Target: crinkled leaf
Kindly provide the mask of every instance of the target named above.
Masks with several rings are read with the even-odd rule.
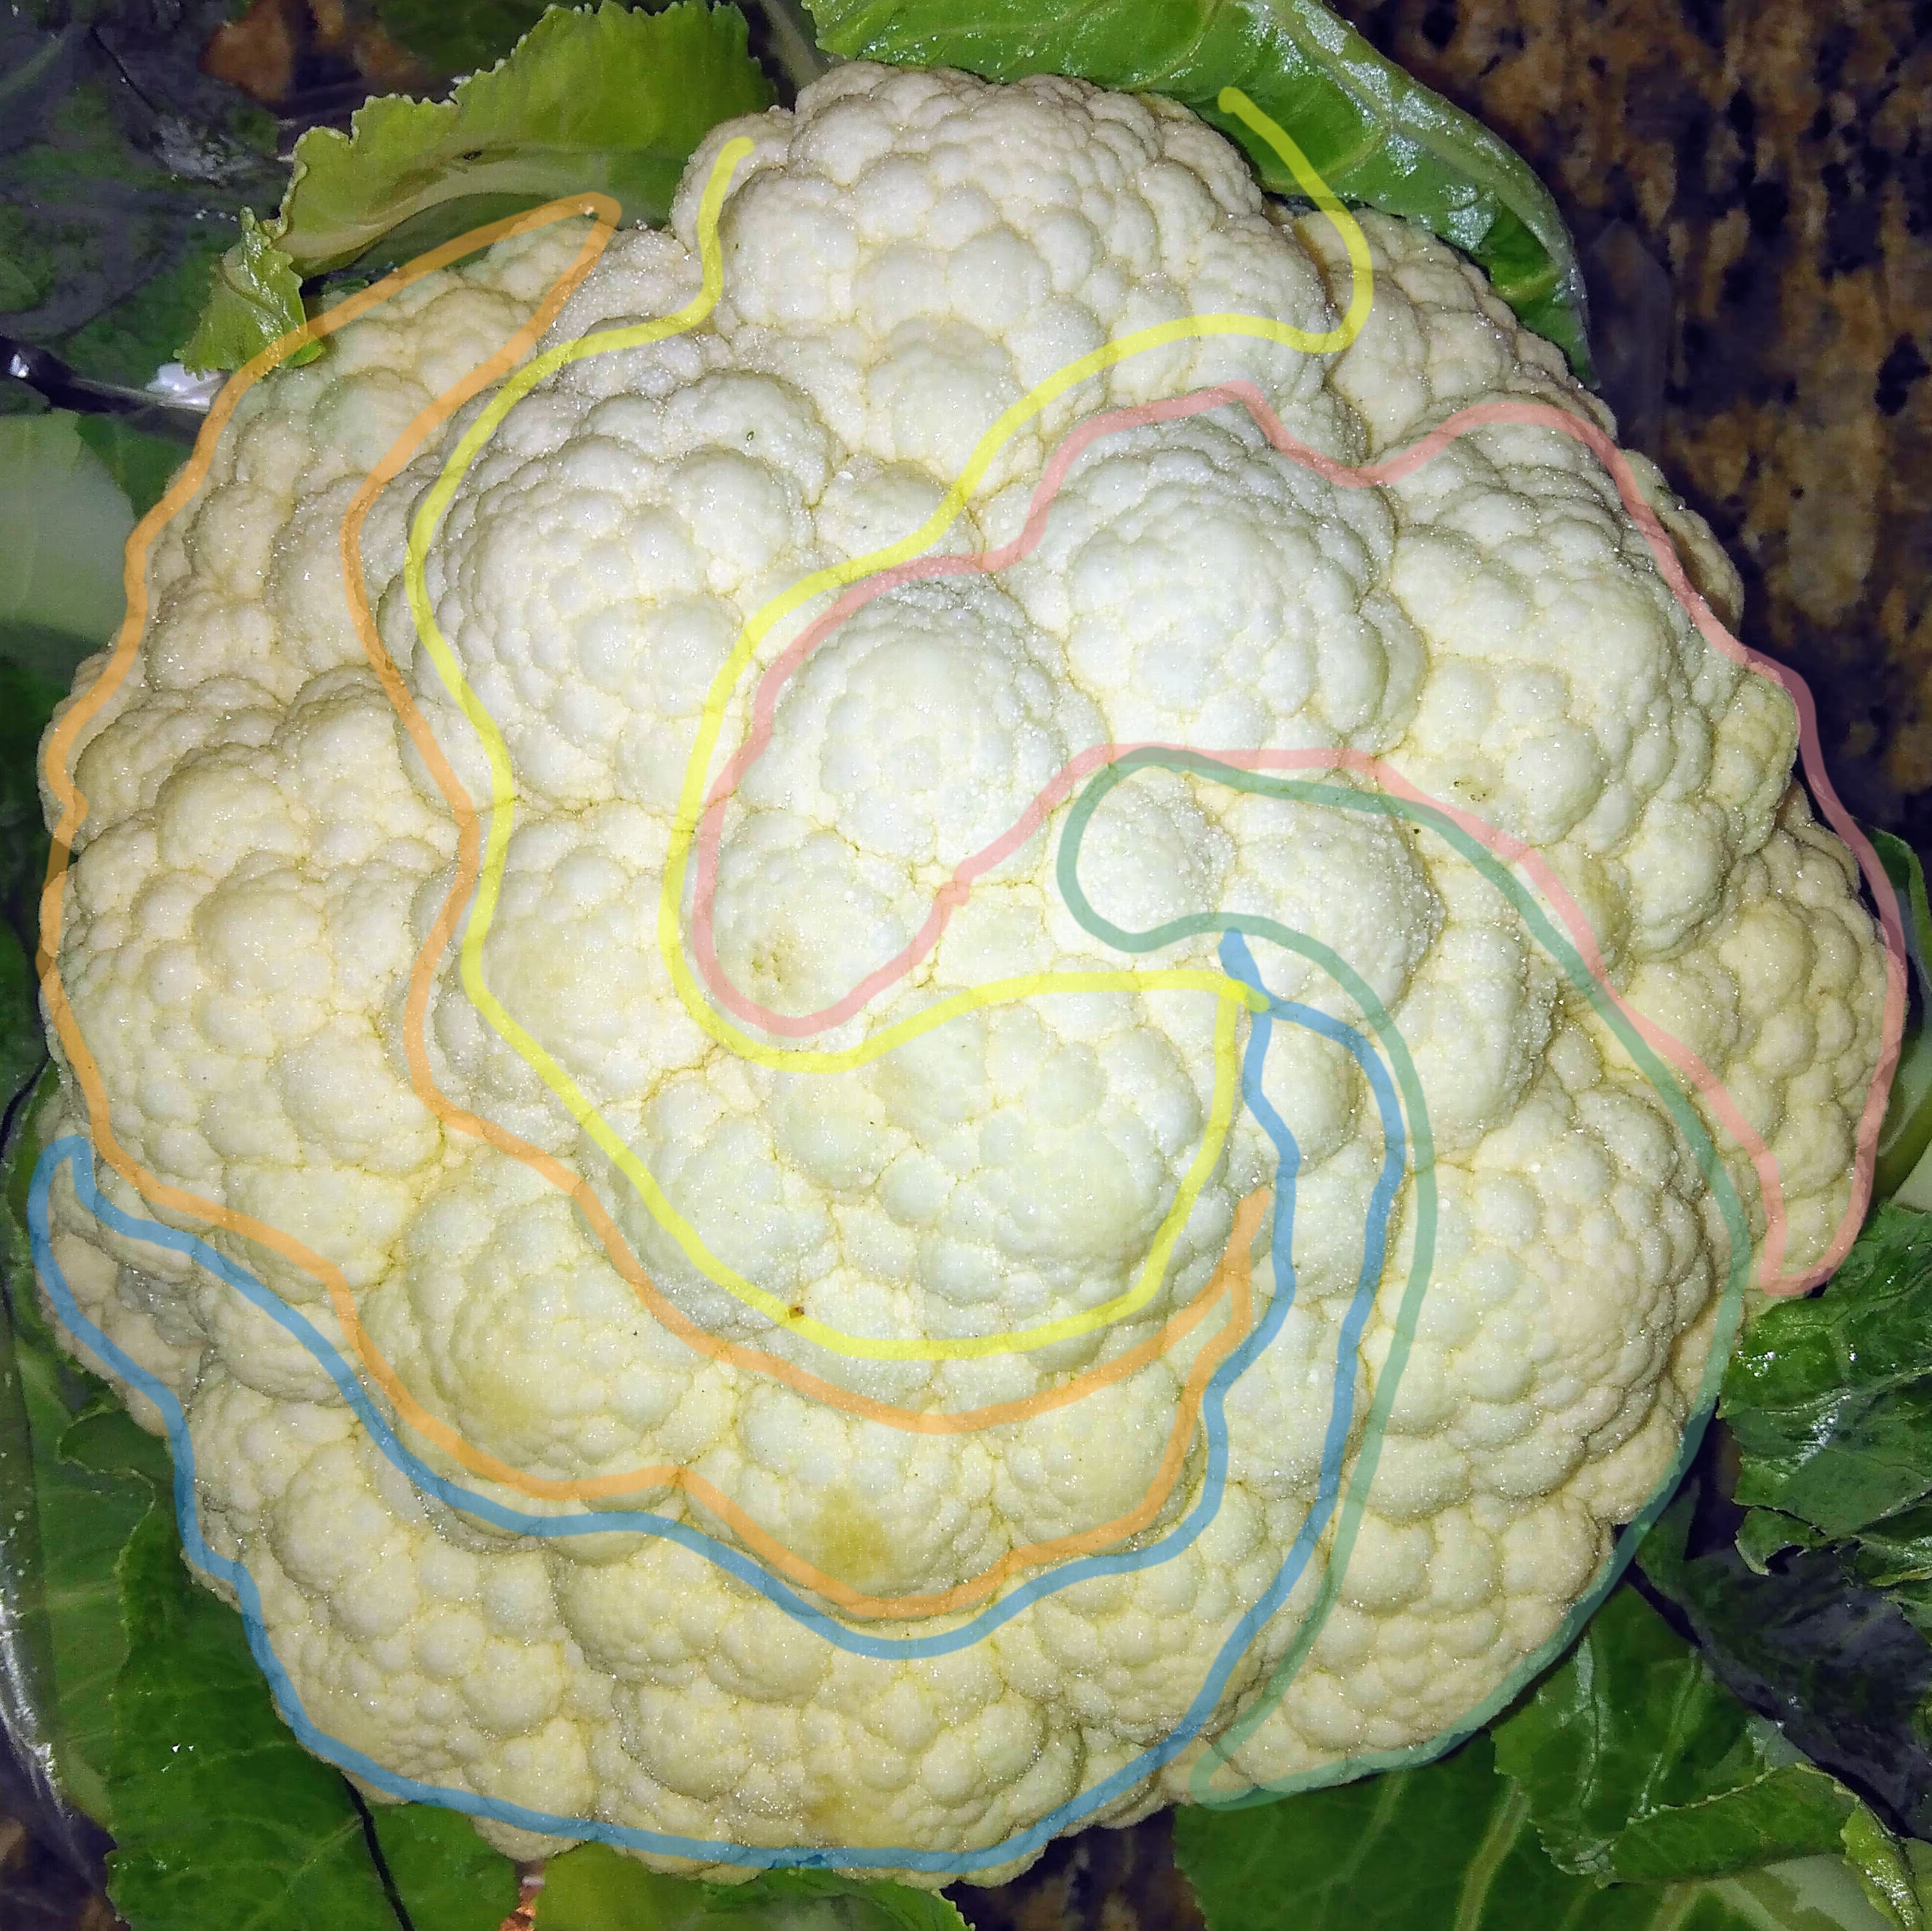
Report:
[[[1500,139],[1387,60],[1316,0],[1081,0],[1043,10],[1036,0],[810,0],[822,43],[837,54],[912,64],[957,66],[1002,81],[1036,73],[1063,73],[1112,88],[1157,92],[1180,100],[1243,145],[1270,189],[1292,196],[1300,191],[1271,148],[1216,105],[1222,88],[1236,86],[1287,130],[1340,196],[1418,220],[1474,257],[1526,324],[1558,343],[1587,380],[1589,364],[1582,277],[1569,235],[1550,196],[1530,167]]]
[[[85,1378],[94,1390],[62,1430],[56,1450],[62,1462],[71,1468],[101,1476],[138,1476],[158,1492],[172,1483],[172,1463],[165,1443],[139,1426],[111,1390],[89,1375]]]
[[[387,260],[413,254],[500,214],[580,190],[599,189],[619,200],[628,220],[662,221],[690,153],[719,121],[761,111],[771,100],[770,87],[747,54],[746,22],[736,10],[682,0],[658,13],[643,13],[608,0],[596,10],[550,9],[501,65],[461,82],[447,102],[422,103],[392,96],[370,100],[352,118],[351,134],[314,129],[298,144],[292,186],[283,208],[283,244],[304,274],[365,259],[379,242]]]
[[[712,126],[768,106],[772,89],[748,52],[745,19],[734,9],[686,0],[648,14],[608,1],[596,10],[550,9],[501,64],[460,82],[448,100],[428,103],[392,95],[370,100],[353,115],[350,133],[312,128],[296,145],[292,176],[278,216],[257,226],[244,219],[243,240],[225,256],[207,313],[182,358],[194,369],[235,367],[299,319],[302,280],[340,266],[388,267],[501,217],[576,192],[598,190],[616,199],[627,220],[662,222],[688,158]]]
[[[1750,1507],[1737,1531],[1737,1561],[1804,1605],[1805,1618],[1826,1618],[1835,1585],[1863,1605],[1868,1642],[1881,1630],[1926,1694],[1921,1654],[1932,1630],[1932,1216],[1893,1203],[1880,1207],[1820,1295],[1768,1307],[1744,1336],[1726,1375],[1722,1411],[1740,1450],[1736,1497]],[[1932,1828],[1932,1766],[1917,1729],[1912,1747],[1892,1747],[1896,1763],[1914,1766],[1925,1828]],[[1881,1749],[1887,1725],[1862,1708],[1857,1723]],[[1882,1680],[1858,1699],[1882,1711],[1887,1698]],[[1739,1637],[1756,1639],[1746,1621]]]
[[[50,1428],[39,1387],[52,1377],[52,1351],[30,1314],[31,1282],[24,1232],[14,1212],[25,1184],[19,1166],[33,1157],[30,1116],[18,1103],[10,1112],[4,1168],[8,1212],[0,1220],[0,1267],[4,1268],[5,1295],[0,1298],[0,1637],[7,1666],[0,1673],[0,1735],[17,1751],[23,1773],[33,1781],[32,1811],[50,1814],[58,1807],[61,1789],[71,1782],[58,1763],[64,1744],[59,1721],[53,1633],[48,1605],[45,1557],[40,1535],[41,1469],[35,1441],[50,1455]],[[52,1835],[59,1835],[57,1817],[44,1813],[37,1820]]]
[[[1868,1897],[1882,1916],[1891,1918],[1901,1931],[1924,1931],[1931,1890],[1925,1881],[1932,1871],[1932,1847],[1921,1844],[1916,1847],[1920,1855],[1915,1860],[1912,1847],[1896,1840],[1867,1806],[1860,1805],[1847,1820],[1842,1834],[1845,1856]]]
[[[1175,1816],[1176,1854],[1213,1931],[1899,1931],[1899,1921],[1875,1908],[1843,1857],[1815,1857],[1671,1885],[1598,1884],[1560,1870],[1541,1848],[1522,1790],[1494,1771],[1491,1741],[1482,1735],[1434,1765],[1292,1796],[1277,1803],[1226,1811],[1182,1808]]]
[[[149,382],[161,364],[178,359],[181,345],[192,335],[206,306],[211,284],[221,273],[225,256],[218,235],[200,234],[184,244],[182,252],[122,301],[72,334],[61,346],[63,354],[78,373],[98,375],[138,386]],[[251,212],[245,207],[236,209],[238,219]]]
[[[43,1582],[51,1646],[53,1699],[50,1708],[57,1770],[65,1794],[76,1806],[111,1827],[113,1822],[108,1773],[112,1732],[111,1692],[128,1649],[114,1569],[118,1555],[152,1498],[152,1482],[128,1472],[91,1470],[68,1459],[57,1446],[69,1428],[70,1384],[68,1366],[52,1345],[27,1344],[21,1348],[21,1375],[33,1431],[34,1471]]]
[[[966,1931],[959,1912],[943,1895],[895,1883],[856,1880],[820,1871],[772,1871],[740,1885],[712,1885],[674,1878],[648,1870],[638,1862],[601,1844],[589,1843],[548,1862],[538,1909],[538,1931]]]
[[[1720,1411],[1742,1452],[1737,1501],[1795,1516],[1831,1537],[1846,1537],[1932,1493],[1932,1216],[1888,1204],[1874,1217],[1821,1294],[1768,1306],[1742,1336],[1726,1374]]]
[[[1800,1759],[1772,1726],[1745,1709],[1655,1611],[1630,1590],[1616,1592],[1590,1623],[1578,1648],[1520,1708],[1494,1729],[1498,1767],[1522,1788],[1544,1848],[1561,1868],[1604,1881],[1670,1882],[1838,1851],[1858,1801],[1828,1775]]]
[[[1818,1548],[1828,1540],[1810,1525],[1782,1512],[1766,1509],[1752,1509],[1747,1512],[1736,1538],[1736,1545],[1747,1567],[1756,1575],[1769,1574],[1771,1560],[1789,1549]]]
[[[189,339],[179,347],[180,361],[190,372],[238,368],[304,320],[301,276],[279,241],[279,223],[261,222],[246,208],[239,214],[242,236],[216,262],[206,301]],[[288,358],[293,364],[311,359],[319,352],[317,344],[309,342]]]
[[[110,1822],[106,1773],[112,1736],[110,1690],[128,1650],[115,1573],[116,1555],[152,1500],[154,1476],[166,1473],[166,1455],[120,1410],[105,1385],[64,1355],[36,1306],[24,1218],[25,1189],[40,1144],[35,1115],[53,1085],[50,1075],[34,1103],[23,1107],[8,1150],[4,1263],[8,1296],[0,1335],[0,1513],[5,1521],[0,1552],[9,1609],[8,1660],[32,1687],[32,1708],[18,1714],[50,1749],[56,1781],[67,1802],[103,1822]],[[140,1448],[117,1436],[118,1446],[93,1455],[72,1446],[86,1418],[110,1408]]]
[[[1932,1580],[1932,1503],[1922,1502],[1864,1526],[1848,1556],[1850,1568],[1862,1580],[1876,1588],[1888,1588]]]

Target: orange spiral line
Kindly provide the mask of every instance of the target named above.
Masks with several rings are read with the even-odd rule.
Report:
[[[477,868],[478,817],[375,631],[359,565],[359,532],[376,498],[436,427],[526,355],[604,250],[620,213],[610,196],[587,193],[552,202],[457,237],[285,335],[239,370],[214,401],[187,464],[129,537],[124,574],[128,608],[107,666],[49,730],[43,770],[62,814],[52,833],[38,958],[48,1015],[88,1108],[90,1136],[107,1162],[149,1201],[246,1239],[286,1261],[323,1286],[349,1344],[404,1422],[472,1473],[543,1500],[585,1500],[663,1487],[681,1489],[730,1527],[750,1550],[794,1581],[856,1615],[898,1618],[938,1615],[982,1600],[1015,1571],[1108,1546],[1154,1522],[1179,1480],[1208,1379],[1252,1323],[1250,1246],[1268,1195],[1259,1189],[1240,1204],[1226,1254],[1202,1292],[1153,1337],[1073,1382],[1018,1400],[952,1414],[915,1414],[838,1387],[770,1355],[711,1336],[674,1307],[651,1282],[586,1179],[442,1096],[430,1078],[421,1033],[436,964],[454,933]],[[66,871],[88,805],[68,768],[80,730],[107,704],[131,670],[148,615],[146,565],[154,539],[200,489],[224,430],[254,384],[302,346],[326,337],[428,273],[500,240],[584,214],[596,221],[574,262],[504,346],[419,414],[358,490],[344,519],[340,544],[352,618],[374,671],[450,802],[458,823],[459,875],[412,973],[404,1045],[418,1094],[447,1123],[525,1162],[578,1204],[613,1261],[662,1323],[700,1352],[764,1373],[856,1415],[916,1432],[947,1435],[1032,1417],[1122,1378],[1163,1353],[1202,1321],[1224,1293],[1231,1297],[1231,1318],[1196,1357],[1153,1483],[1135,1508],[1094,1529],[1012,1549],[982,1574],[938,1594],[884,1599],[854,1590],[787,1549],[722,1491],[688,1470],[668,1464],[563,1482],[532,1476],[480,1449],[418,1402],[368,1333],[341,1270],[280,1228],[159,1180],[118,1142],[104,1081],[73,1013],[58,966]]]

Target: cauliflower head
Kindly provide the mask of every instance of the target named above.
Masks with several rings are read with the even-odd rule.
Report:
[[[680,991],[660,942],[660,895],[707,696],[748,620],[791,584],[919,529],[992,424],[1067,364],[1130,332],[1195,313],[1331,328],[1351,292],[1346,250],[1327,217],[1265,201],[1236,150],[1192,115],[1058,79],[994,87],[955,73],[850,64],[807,89],[794,110],[718,128],[694,159],[670,223],[618,232],[546,339],[672,314],[700,289],[699,201],[728,140],[749,138],[722,204],[721,296],[701,326],[560,367],[512,409],[464,471],[424,565],[434,623],[499,733],[514,775],[500,892],[477,956],[488,992],[541,1051],[520,1051],[436,922],[460,873],[463,827],[349,607],[339,551],[344,517],[412,421],[496,352],[583,246],[570,219],[427,276],[249,392],[154,552],[132,669],[86,721],[58,966],[120,1144],[166,1200],[101,1164],[104,1191],[200,1236],[299,1309],[398,1417],[422,1464],[497,1507],[430,1492],[346,1405],[325,1366],[193,1258],[112,1231],[63,1178],[52,1249],[88,1315],[179,1394],[209,1541],[258,1585],[266,1627],[316,1725],[398,1774],[554,1820],[481,1822],[523,1855],[596,1820],[693,1844],[906,1851],[914,1882],[1012,1874],[1023,1833],[1120,1822],[1186,1795],[1204,1750],[1240,1717],[1220,1779],[1270,1783],[1418,1743],[1456,1723],[1559,1625],[1672,1462],[1708,1355],[1730,1246],[1712,1188],[1660,1095],[1514,904],[1424,826],[1170,767],[1123,779],[1086,826],[1078,862],[1090,912],[1130,933],[1195,923],[1148,955],[1111,945],[1060,889],[1058,774],[1095,746],[1334,754],[1300,775],[1375,793],[1377,769],[1534,848],[1586,913],[1627,1005],[1701,1056],[1774,1157],[1802,1267],[1846,1210],[1855,1131],[1879,1055],[1886,967],[1847,855],[1793,784],[1790,701],[1687,619],[1598,459],[1547,427],[1472,430],[1399,481],[1348,488],[1285,453],[1226,400],[1171,420],[1127,420],[1082,448],[1030,534],[1034,492],[1054,450],[1095,414],[1244,382],[1311,450],[1360,466],[1404,448],[1467,404],[1515,398],[1613,427],[1480,277],[1421,229],[1364,214],[1374,298],[1342,350],[1312,354],[1257,335],[1201,336],[1129,357],[1068,388],[1002,445],[938,549],[1012,551],[1003,565],[897,583],[775,674],[769,739],[713,814],[672,949],[711,958]],[[1331,1026],[1278,1021],[1256,1077],[1294,1136],[1292,1224],[1278,1253],[1257,1192],[1284,1157],[1228,1078],[1255,1021],[1203,988],[1221,971],[1214,922],[1269,919],[1330,949],[1388,1012],[1426,1097],[1440,1206],[1419,1324],[1328,1609],[1286,1688],[1268,1687],[1320,1593],[1336,1518],[1316,1510],[1330,1414],[1366,1442],[1418,1231],[1413,1133],[1364,1326],[1349,1326],[1386,1150],[1365,1064]],[[485,740],[452,697],[411,615],[410,524],[481,399],[424,442],[362,526],[359,559],[383,650],[470,797],[492,797]],[[830,592],[769,629],[717,716],[711,781],[758,724],[754,694]],[[1302,951],[1252,941],[1268,991],[1366,1032],[1362,1001]],[[1735,619],[1738,580],[1707,529],[1630,458],[1706,594]],[[969,890],[948,886],[1044,792],[1052,808]],[[1204,1402],[1206,1369],[1250,1326],[1274,1323],[1246,1369]],[[1310,1558],[1276,1610],[1227,1650],[1307,1528]],[[951,994],[1081,973],[1082,987],[959,1005],[918,1024]],[[338,1271],[340,1293],[234,1219],[280,1229]],[[1714,1123],[1724,1166],[1760,1239],[1758,1175]],[[838,1003],[884,964],[916,955],[855,1010]],[[88,1113],[67,1054],[62,1120]]]

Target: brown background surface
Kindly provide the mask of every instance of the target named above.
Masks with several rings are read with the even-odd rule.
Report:
[[[1588,251],[1600,349],[1628,441],[1646,449],[1709,520],[1745,576],[1744,640],[1799,669],[1817,697],[1827,757],[1853,810],[1932,840],[1932,5],[1920,0],[1340,0],[1340,9],[1384,52],[1510,139],[1549,183]],[[1634,379],[1618,382],[1618,359],[1635,364]]]

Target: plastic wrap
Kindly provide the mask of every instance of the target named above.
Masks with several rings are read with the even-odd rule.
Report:
[[[31,1271],[17,1246],[10,1243],[0,1259],[0,1807],[91,1885],[100,1885],[110,1839],[103,1828],[74,1802],[61,1780],[56,1740],[58,1726],[50,1627],[46,1613],[32,1435],[18,1357],[15,1312],[19,1300],[34,1293]],[[5,1152],[10,1158],[26,1111],[23,1093],[7,1110]]]

